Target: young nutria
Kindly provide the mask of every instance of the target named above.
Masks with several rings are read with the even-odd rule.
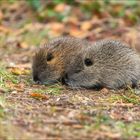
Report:
[[[59,81],[63,82],[63,79],[67,73],[75,73],[82,69],[83,69],[82,58],[81,56],[83,52],[83,49],[87,47],[90,43],[84,40],[72,37],[58,37],[49,42],[41,48],[39,50],[35,55],[33,58],[32,71],[33,69],[33,80],[37,82],[38,81],[42,83],[49,84],[54,83]],[[77,66],[78,63],[78,68]]]
[[[89,88],[102,87],[106,87],[112,89],[117,89],[129,86],[133,86],[131,87],[137,86],[138,82],[140,79],[140,56],[133,50],[126,45],[119,41],[109,40],[102,40],[96,42],[86,49],[85,50],[82,60],[82,61],[79,65],[79,62],[75,61],[76,65],[75,64],[75,69],[76,69],[80,68],[78,72],[72,71],[74,72],[67,73],[67,75],[64,80],[66,84],[72,87],[82,87]]]

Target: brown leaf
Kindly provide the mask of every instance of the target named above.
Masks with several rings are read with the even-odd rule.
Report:
[[[87,35],[87,32],[80,30],[76,28],[71,28],[73,29],[70,29],[69,33],[71,36],[78,37],[83,37]]]
[[[30,70],[18,68],[15,67],[11,69],[11,72],[16,75],[26,75],[30,73]]]
[[[91,29],[92,25],[91,21],[84,21],[86,22],[82,22],[81,26],[81,30],[85,31],[89,31],[87,30]]]
[[[63,31],[64,33],[64,28],[65,28],[64,24],[58,22],[54,22],[52,23],[48,25],[47,25],[50,31],[49,32],[50,35],[53,36],[58,36],[62,35]]]
[[[18,42],[17,45],[17,47],[26,49],[27,48],[30,46],[25,42]]]
[[[78,25],[79,24],[78,17],[74,16],[72,16],[68,17],[65,21],[65,23],[70,23],[71,24]]]
[[[54,9],[54,11],[59,12],[60,13],[65,11],[67,6],[66,4],[62,3],[57,5],[56,5]]]
[[[30,93],[30,95],[32,98],[39,99],[49,99],[49,96],[45,95],[46,94],[36,93]]]

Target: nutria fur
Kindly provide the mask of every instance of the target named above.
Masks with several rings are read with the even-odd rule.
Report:
[[[138,84],[139,79],[140,81],[140,57],[135,51],[130,48],[125,44],[119,41],[111,40],[102,40],[96,42],[86,49],[85,54],[83,57],[83,66],[81,70],[77,73],[73,73],[67,74],[67,79],[65,79],[65,81],[69,86],[74,87],[82,87],[89,88],[102,87],[106,87],[112,89],[116,89],[123,88],[129,86],[136,87]],[[79,67],[77,62],[77,67]],[[81,68],[81,63],[80,66]]]
[[[68,36],[69,37],[60,37],[56,38],[49,42],[39,49],[33,58],[32,70],[33,72],[33,80],[35,81],[39,81],[42,83],[50,84],[53,83],[60,81],[63,81],[63,77],[64,78],[66,73],[75,73],[81,69],[82,64],[82,60],[81,56],[83,48],[86,48],[89,44],[87,41],[80,39]],[[78,66],[77,68],[77,64],[78,62]],[[81,62],[81,67],[80,65]]]
[[[49,84],[61,81],[66,84],[73,88],[81,88],[79,87],[89,88],[104,87],[112,89],[116,89],[123,88],[129,86],[133,86],[131,87],[137,86],[138,82],[140,78],[140,56],[133,50],[128,46],[120,41],[110,40],[102,40],[95,43],[90,43],[87,41],[79,39],[72,37],[60,37],[55,39],[54,39],[47,44],[37,52],[33,59],[33,66],[32,64],[33,72],[33,77],[34,81],[39,81],[42,83],[49,83]]]

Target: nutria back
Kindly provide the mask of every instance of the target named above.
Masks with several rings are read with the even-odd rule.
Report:
[[[119,41],[111,40],[102,40],[95,43],[94,43],[87,48],[86,49],[84,54],[82,60],[83,69],[76,73],[67,73],[67,77],[65,81],[69,86],[74,87],[81,87],[90,88],[101,87],[105,87],[113,89],[117,89],[122,88],[128,86],[137,86],[140,79],[140,57],[135,51],[131,49],[125,44]],[[78,62],[76,67],[78,67],[79,63],[78,65]]]

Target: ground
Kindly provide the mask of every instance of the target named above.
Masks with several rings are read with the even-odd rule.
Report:
[[[116,91],[110,90],[105,88],[99,91],[82,89],[77,90],[73,90],[59,84],[47,86],[43,85],[37,85],[32,81],[31,70],[31,65],[32,57],[39,44],[43,43],[54,37],[68,34],[76,37],[85,38],[91,41],[94,41],[99,39],[108,38],[118,39],[127,42],[128,44],[139,52],[140,50],[139,42],[140,36],[140,28],[139,21],[128,18],[132,12],[125,12],[126,16],[119,18],[120,17],[115,18],[110,16],[108,11],[102,13],[95,11],[95,15],[89,18],[83,18],[79,8],[62,3],[53,6],[53,10],[57,13],[51,13],[51,10],[47,11],[51,14],[61,13],[59,19],[56,19],[57,15],[51,16],[45,14],[44,10],[37,15],[28,3],[24,1],[16,2],[1,2],[0,15],[0,139],[5,140],[17,140],[21,139],[25,140],[44,139],[54,139],[58,140],[65,139],[93,139],[97,140],[112,139],[116,140],[127,139],[140,139],[140,91],[138,90],[129,88]],[[123,5],[119,5],[115,3],[115,5],[109,6],[116,12],[125,7]],[[72,11],[71,16],[65,14],[62,18],[63,14],[64,8],[69,13],[69,9]]]

